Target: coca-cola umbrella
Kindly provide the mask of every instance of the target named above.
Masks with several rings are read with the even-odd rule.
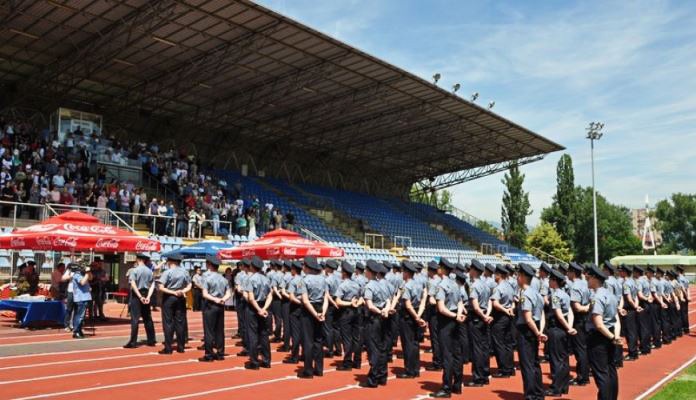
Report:
[[[96,217],[76,211],[70,211],[47,219],[38,224],[23,228],[18,228],[8,234],[0,236],[0,249],[21,250],[65,251],[76,252],[86,251],[97,252],[148,252],[161,250],[159,242],[116,227],[102,224]]]
[[[338,258],[344,256],[344,250],[340,248],[334,247],[322,242],[305,239],[297,233],[292,231],[282,229],[278,229],[268,233],[256,240],[242,244],[233,248],[220,250],[217,255],[222,259],[229,259],[238,260],[243,258],[257,256],[263,259],[282,258],[301,258],[307,256],[311,256],[323,258]]]

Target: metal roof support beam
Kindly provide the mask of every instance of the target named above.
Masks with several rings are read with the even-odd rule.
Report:
[[[506,161],[481,167],[466,170],[443,175],[436,177],[434,181],[430,182],[424,182],[419,188],[417,193],[436,191],[460,184],[469,181],[500,172],[509,169],[514,161]],[[543,159],[545,155],[539,155],[537,156],[527,157],[516,160],[519,165],[525,165]]]

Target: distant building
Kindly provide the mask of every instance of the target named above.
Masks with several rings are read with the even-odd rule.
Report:
[[[631,215],[633,232],[639,239],[643,240],[643,236],[647,217],[650,210],[646,208],[640,208],[636,209],[631,209]],[[644,249],[649,249],[661,246],[662,242],[662,236],[660,231],[656,229],[656,218],[651,216],[650,224],[655,242],[653,246],[651,242],[650,231],[646,236],[644,243]]]

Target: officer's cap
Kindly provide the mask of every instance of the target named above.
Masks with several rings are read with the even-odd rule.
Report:
[[[559,271],[555,270],[551,270],[551,272],[549,276],[549,278],[555,280],[560,284],[564,284],[565,282],[565,276]]]
[[[588,275],[593,276],[603,281],[607,279],[607,275],[596,266],[594,265],[590,265],[587,270]]]
[[[683,273],[684,271],[684,267],[681,265],[675,265],[674,268],[676,271]]]
[[[656,269],[656,273],[659,273],[664,275],[664,270],[662,268],[658,267]]]
[[[524,263],[520,263],[519,266],[519,272],[530,277],[534,277],[536,273],[536,272],[533,267],[528,264]]]
[[[210,263],[211,265],[218,266],[221,264],[220,260],[215,256],[210,255],[212,256],[206,256],[206,262]],[[249,265],[251,264],[247,264],[245,265]]]
[[[166,256],[167,261],[181,262],[183,260],[183,256],[179,253],[173,253],[173,254]]]
[[[385,269],[390,270],[392,269],[392,263],[390,261],[386,261],[386,260],[382,262],[382,265]]]
[[[456,263],[455,264],[455,269],[458,270],[465,271],[465,269],[464,265],[458,262]]]
[[[303,266],[302,262],[298,261],[294,261],[291,263],[291,267],[297,270],[301,271],[303,267]]]
[[[321,268],[317,261],[315,257],[309,256],[308,256],[304,258],[304,265],[305,265],[309,268],[320,272]]]
[[[254,256],[251,261],[251,266],[256,269],[260,270],[263,269],[264,265],[263,261],[257,256]]]
[[[293,264],[294,263],[289,260],[285,260],[284,262],[283,260],[283,266],[288,269],[292,268]]]
[[[441,257],[439,261],[439,266],[443,267],[446,269],[451,270],[455,269],[455,266],[450,261],[443,257]]]
[[[361,270],[364,271],[365,269],[365,265],[361,262],[357,262],[355,266],[355,267],[357,270]]]
[[[351,274],[354,272],[355,268],[354,266],[347,261],[346,262],[345,260],[341,262],[341,270],[346,273]]]
[[[636,272],[641,273],[639,274],[644,274],[645,271],[643,267],[638,265],[634,265],[633,267],[633,271]]]
[[[577,262],[571,261],[569,264],[569,271],[572,271],[576,273],[582,273],[584,269],[582,265],[578,264]]]
[[[337,270],[339,266],[337,261],[335,260],[327,260],[325,263],[324,267],[327,268],[329,268],[333,270]]]
[[[148,261],[150,260],[150,256],[144,253],[139,253],[137,254],[136,255],[136,259],[145,260],[143,261]]]
[[[418,262],[414,263],[416,267],[416,268],[420,273],[424,267],[424,266],[421,262]]]
[[[379,263],[374,260],[371,259],[366,262],[366,268],[374,273],[378,273],[382,271],[382,267]]]
[[[612,273],[614,273],[616,272],[616,268],[613,266],[609,260],[605,260],[603,266]]]
[[[549,265],[544,262],[542,262],[540,266],[540,270],[546,272],[547,274],[551,275],[553,270],[552,269]]]
[[[399,263],[392,263],[392,265],[391,265],[393,269],[395,269],[400,270],[402,267],[403,266]]]
[[[496,268],[495,273],[503,275],[507,275],[509,273],[507,268],[505,265],[501,264],[500,264],[496,266]]]
[[[438,263],[437,263],[434,261],[429,261],[427,264],[428,269],[431,270],[437,270],[438,268]]]
[[[622,264],[617,268],[620,270],[622,270],[629,273],[633,270],[632,269],[630,265]]]
[[[649,272],[655,273],[656,271],[655,267],[651,265],[650,265],[645,269]]]
[[[673,270],[667,270],[666,269],[665,274],[672,277],[676,277],[677,275],[677,273]]]
[[[558,267],[559,271],[561,271],[565,273],[568,271],[569,267],[569,265],[565,263],[560,263]]]
[[[415,264],[415,263],[408,261],[403,261],[401,265],[401,266],[404,270],[409,271],[413,273],[415,273],[417,272],[417,268]]]
[[[485,266],[486,269],[492,273],[494,273],[496,269],[496,267],[492,264],[490,263],[486,263]]]
[[[472,259],[471,264],[471,268],[472,268],[480,272],[482,272],[484,271],[485,267],[480,261],[476,259]]]
[[[463,280],[466,280],[466,273],[462,270],[458,269],[454,271],[456,278]]]
[[[243,258],[242,260],[242,264],[248,267],[251,266],[251,260],[247,258]]]

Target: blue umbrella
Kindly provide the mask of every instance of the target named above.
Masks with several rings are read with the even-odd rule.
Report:
[[[216,256],[219,250],[235,247],[234,245],[227,243],[216,241],[202,241],[197,243],[174,250],[162,254],[162,257],[166,257],[174,255],[180,255],[186,259],[200,259],[205,258],[208,256]]]

